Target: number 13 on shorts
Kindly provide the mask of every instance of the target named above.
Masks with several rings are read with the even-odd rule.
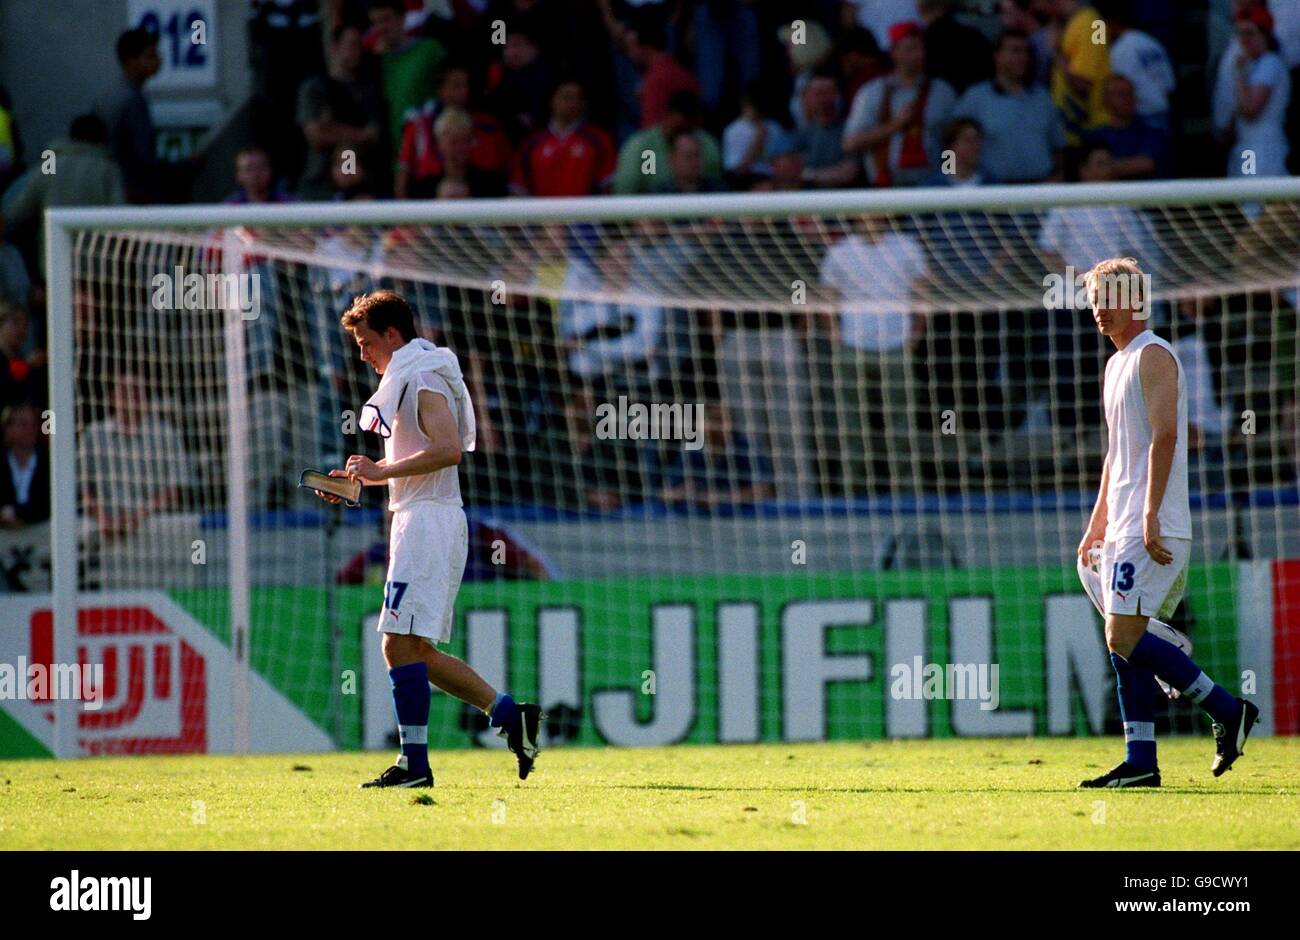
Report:
[[[1134,584],[1135,566],[1129,562],[1115,562],[1112,567],[1112,590],[1127,591],[1131,590]]]
[[[387,581],[385,585],[384,594],[384,609],[396,614],[398,613],[402,598],[408,586],[408,582]]]

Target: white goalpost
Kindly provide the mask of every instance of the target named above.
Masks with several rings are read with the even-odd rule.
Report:
[[[1152,325],[1179,349],[1193,404],[1195,557],[1183,618],[1208,666],[1238,677],[1277,719],[1265,732],[1300,733],[1300,342],[1300,178],[725,195],[50,210],[46,223],[51,413],[51,662],[111,657],[116,695],[100,717],[63,698],[30,728],[57,755],[382,747],[389,719],[372,655],[385,525],[375,489],[359,511],[326,507],[293,487],[302,468],[328,469],[377,447],[354,423],[375,376],[362,371],[337,319],[355,293],[390,286],[410,299],[423,330],[459,355],[480,414],[480,446],[461,466],[474,547],[458,609],[454,650],[549,711],[548,743],[639,745],[698,741],[1101,733],[1109,724],[1108,671],[1093,610],[1074,577],[1073,555],[1100,473],[1100,344],[1073,279],[1108,253],[1134,254],[1152,279]],[[472,716],[439,696],[429,730],[432,747],[489,743]],[[929,665],[971,667],[972,687],[924,695],[918,673]],[[1173,730],[1195,728],[1189,712],[1169,711]],[[977,683],[996,675],[995,708]]]

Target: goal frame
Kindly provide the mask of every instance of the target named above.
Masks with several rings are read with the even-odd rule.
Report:
[[[984,210],[1003,211],[1089,205],[1169,206],[1225,202],[1300,200],[1300,178],[1274,177],[1245,180],[1227,179],[1140,182],[801,192],[376,202],[75,208],[47,209],[45,230],[50,406],[53,418],[50,446],[53,662],[75,661],[79,599],[77,588],[78,546],[74,356],[73,269],[74,232],[170,228],[206,230],[245,226],[286,227],[476,223],[608,222],[713,217],[823,216],[858,213],[895,214]],[[248,493],[242,463],[248,451],[242,324],[237,308],[228,312],[225,360],[231,390],[227,456],[233,670],[234,738],[236,753],[247,752],[250,597]],[[54,756],[77,757],[75,703],[69,699],[54,700]],[[226,265],[236,252],[226,251]]]

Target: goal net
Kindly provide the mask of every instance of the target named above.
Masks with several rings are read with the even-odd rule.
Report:
[[[63,725],[62,752],[384,747],[393,723],[374,625],[384,596],[385,491],[368,487],[360,509],[331,508],[296,486],[301,470],[341,467],[348,455],[383,453],[356,419],[377,382],[338,320],[355,295],[386,286],[410,299],[422,333],[458,354],[477,408],[478,447],[460,466],[472,545],[451,646],[493,683],[545,707],[548,745],[1105,733],[1118,725],[1099,618],[1080,588],[1073,559],[1099,480],[1103,450],[1100,379],[1110,347],[1093,326],[1080,276],[1102,257],[1133,255],[1150,275],[1150,323],[1178,351],[1188,388],[1195,544],[1185,600],[1174,615],[1208,673],[1264,703],[1267,734],[1300,729],[1300,511],[1297,507],[1297,291],[1300,287],[1300,183],[1282,181],[858,193],[62,212],[54,216],[50,262],[55,391],[54,657],[111,655],[107,719],[80,711]],[[430,721],[431,747],[492,743],[479,714],[439,694]],[[1181,701],[1161,710],[1162,728],[1203,730],[1201,713]]]

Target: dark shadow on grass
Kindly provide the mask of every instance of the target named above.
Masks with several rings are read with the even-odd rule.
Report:
[[[631,790],[683,792],[835,794],[969,794],[992,795],[1031,794],[1113,794],[1121,791],[1116,789],[1084,790],[1070,784],[1054,787],[1014,788],[888,787],[811,787],[789,786],[726,786],[659,783],[625,784],[548,784],[544,788],[549,791],[586,790]],[[1249,796],[1277,796],[1276,788],[1255,790],[1202,789],[1190,787],[1166,785],[1158,789],[1133,788],[1131,792],[1152,794],[1169,793],[1180,795]],[[489,785],[462,784],[448,789],[489,789]]]

